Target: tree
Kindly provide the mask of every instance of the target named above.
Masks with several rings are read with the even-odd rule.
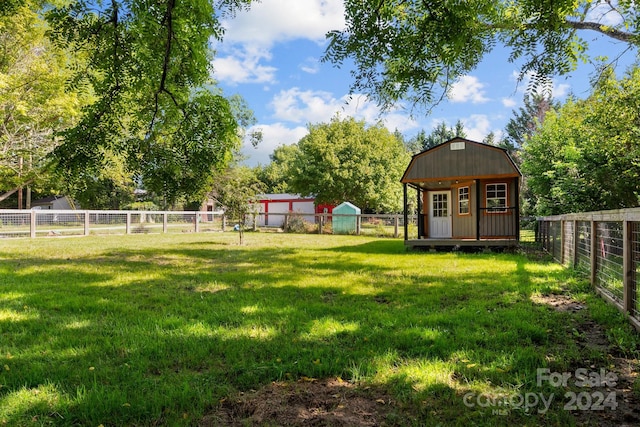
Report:
[[[434,147],[456,137],[466,138],[466,134],[463,123],[459,120],[456,123],[455,127],[448,127],[445,121],[438,123],[432,130],[430,134],[427,134],[425,130],[423,129],[415,136],[409,140],[407,144],[408,150],[414,154]]]
[[[11,191],[29,184],[44,189],[50,185],[46,157],[54,148],[59,141],[52,134],[69,126],[77,119],[84,98],[77,92],[66,90],[65,84],[70,74],[64,67],[68,52],[51,45],[44,34],[48,28],[29,2],[13,7],[11,15],[0,15],[0,191]]]
[[[253,170],[247,167],[234,165],[219,173],[215,176],[213,189],[210,194],[224,208],[226,216],[236,220],[239,234],[239,245],[244,244],[244,235],[245,227],[250,217],[257,212],[257,206],[254,202],[257,195],[263,191],[262,183],[258,179]]]
[[[290,145],[281,145],[276,148],[270,156],[270,163],[265,166],[259,166],[256,172],[259,179],[265,186],[265,192],[270,193],[285,193],[290,192],[289,179],[292,175],[291,169],[294,161],[300,152],[297,144]]]
[[[342,120],[336,116],[328,123],[309,125],[309,133],[299,141],[298,146],[300,152],[293,164],[290,180],[290,189],[305,196],[314,195],[318,204],[338,204],[344,201],[349,201],[360,207],[363,211],[386,212],[398,212],[402,206],[402,188],[399,181],[408,163],[409,157],[402,142],[380,124],[367,128],[364,122],[349,118]]]
[[[535,196],[535,208],[539,215],[606,209],[614,209],[637,206],[640,202],[640,129],[637,124],[640,113],[640,69],[636,67],[629,71],[625,77],[618,81],[611,70],[607,71],[590,96],[584,100],[570,100],[557,110],[550,111],[536,133],[528,139],[524,147],[524,161],[522,167],[528,178],[528,184]]]
[[[56,165],[64,180],[74,187],[81,186],[82,181],[100,176],[104,157],[121,159],[127,172],[163,197],[167,206],[182,198],[201,197],[211,186],[211,174],[217,169],[222,169],[241,140],[241,129],[249,124],[245,120],[248,116],[234,112],[234,103],[217,91],[210,80],[211,40],[221,40],[223,32],[219,17],[248,5],[250,0],[228,0],[217,2],[210,0],[116,0],[102,1],[81,0],[69,2],[57,2],[43,10],[51,28],[51,38],[57,45],[74,51],[71,66],[75,71],[69,86],[85,88],[95,95],[95,101],[84,108],[81,120],[73,127],[58,134],[64,142],[53,151]]]
[[[509,62],[523,63],[520,69],[521,77],[530,72],[543,83],[548,82],[548,76],[566,74],[575,69],[577,62],[585,59],[586,40],[577,33],[587,30],[627,43],[634,48],[640,44],[639,30],[640,18],[636,3],[631,1],[606,2],[586,0],[565,0],[551,1],[529,0],[518,1],[478,0],[461,2],[457,0],[423,1],[388,0],[345,0],[346,28],[328,33],[329,42],[324,59],[341,65],[348,57],[355,61],[353,92],[364,92],[373,98],[384,108],[388,108],[398,101],[407,100],[415,106],[432,106],[442,100],[453,83],[476,67],[484,57],[499,43],[510,49]]]

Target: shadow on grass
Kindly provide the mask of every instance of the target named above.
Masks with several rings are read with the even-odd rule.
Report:
[[[197,415],[235,391],[254,389],[275,380],[336,377],[382,384],[411,406],[422,420],[476,419],[481,411],[488,425],[527,421],[518,414],[503,418],[487,417],[487,411],[465,407],[461,395],[472,384],[519,384],[526,389],[535,383],[535,373],[566,339],[559,327],[560,316],[530,302],[529,296],[541,282],[564,279],[562,269],[533,267],[524,257],[513,255],[406,254],[400,241],[375,241],[351,246],[313,250],[290,248],[246,248],[204,243],[143,250],[127,248],[105,250],[100,256],[73,259],[39,258],[5,263],[6,280],[1,292],[4,309],[0,320],[5,368],[0,379],[0,420],[10,425],[28,424],[34,418],[64,424],[193,424]]]

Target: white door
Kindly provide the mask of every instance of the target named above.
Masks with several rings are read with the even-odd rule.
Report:
[[[450,191],[433,191],[429,193],[429,237],[434,238],[452,238],[451,225],[451,209],[449,201],[450,195]]]

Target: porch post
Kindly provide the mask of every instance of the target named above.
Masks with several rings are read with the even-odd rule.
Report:
[[[476,240],[479,241],[480,239],[480,228],[481,220],[480,215],[481,211],[480,206],[481,206],[481,202],[480,197],[481,199],[480,180],[478,179],[475,180],[476,188],[476,202],[475,200],[476,206]]]
[[[520,179],[516,177],[515,194],[515,204],[516,210],[515,215],[515,235],[516,241],[520,241],[520,204],[519,193]]]
[[[421,201],[421,190],[419,186],[416,187],[417,193],[417,221],[418,239],[422,238],[424,234],[424,214],[421,213],[423,209]]]
[[[408,202],[408,196],[407,185],[405,182],[403,185],[403,201],[404,213],[403,211],[404,217],[404,240],[407,241],[408,239],[408,208],[407,204]]]

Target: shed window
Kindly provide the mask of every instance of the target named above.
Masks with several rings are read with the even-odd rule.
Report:
[[[465,215],[470,213],[469,202],[469,187],[460,187],[458,190],[458,199],[459,215]]]
[[[507,183],[495,183],[493,184],[487,184],[486,189],[486,207],[488,213],[502,213],[506,212],[507,204]]]

